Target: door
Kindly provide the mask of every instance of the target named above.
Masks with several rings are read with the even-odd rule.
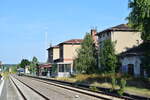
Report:
[[[128,64],[128,74],[130,75],[134,75],[134,65],[132,64]]]

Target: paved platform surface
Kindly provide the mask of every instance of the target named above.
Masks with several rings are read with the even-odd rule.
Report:
[[[2,92],[0,96],[0,100],[19,100],[18,96],[10,80],[8,79],[10,78],[8,78],[4,80],[4,84],[2,90]],[[2,84],[2,79],[1,82]]]

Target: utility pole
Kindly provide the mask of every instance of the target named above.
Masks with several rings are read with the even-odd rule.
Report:
[[[47,47],[48,47],[47,43],[48,39],[47,40],[48,34],[47,30],[45,33],[45,60],[47,63]]]

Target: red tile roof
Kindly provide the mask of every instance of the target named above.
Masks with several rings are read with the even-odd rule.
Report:
[[[70,39],[72,40],[65,41],[59,44],[79,44],[83,42],[83,40],[81,39]]]
[[[53,46],[47,49],[48,50],[49,50],[53,48],[59,48],[59,45],[62,44],[79,44],[83,42],[83,39],[70,39],[72,40],[68,40],[61,43],[55,46]]]
[[[50,64],[43,64],[38,67],[43,68],[48,68],[53,66]]]

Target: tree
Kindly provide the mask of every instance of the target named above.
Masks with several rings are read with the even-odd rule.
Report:
[[[150,71],[150,61],[149,63],[150,55],[150,28],[149,30],[150,24],[150,0],[130,0],[129,3],[129,8],[131,8],[131,11],[128,17],[129,23],[130,26],[139,30],[140,32],[141,30],[141,38],[142,38],[144,43],[143,44],[145,45],[143,46],[145,51],[144,53],[144,57],[142,59],[142,67],[147,71],[148,75]]]
[[[96,50],[94,42],[92,37],[88,32],[85,36],[83,41],[81,45],[81,48],[77,50],[78,55],[74,62],[75,68],[77,71],[77,72],[82,73],[84,72],[85,73],[89,74],[95,72],[96,70],[97,65],[96,64]]]
[[[115,74],[117,67],[117,62],[118,64],[117,60],[118,61],[116,54],[115,56],[115,42],[112,42],[109,38],[108,40],[104,40],[103,43],[99,44],[101,45],[100,48],[99,58],[100,62],[100,69],[102,73],[109,73],[113,74],[111,76],[112,92],[115,88],[116,82],[115,76]]]
[[[39,67],[38,69],[39,63],[39,62],[37,58],[35,57],[33,57],[32,61],[31,61],[29,69],[30,73],[34,73],[37,72],[38,74],[39,70]]]
[[[28,65],[30,65],[30,61],[26,59],[22,59],[21,63],[19,65],[20,67],[26,69],[24,68]]]
[[[100,58],[99,56],[100,60],[99,58],[100,62],[100,67],[102,68],[100,68],[102,72],[104,72],[109,73],[107,72],[115,73],[115,72],[117,65],[117,58],[115,54],[115,47],[114,49],[115,44],[113,41],[112,43],[110,39],[107,39],[109,40],[105,40],[101,45],[104,47],[100,47]]]
[[[150,41],[150,28],[149,30],[150,22],[150,0],[130,0],[129,3],[129,8],[131,8],[131,11],[127,19],[129,20],[129,25],[132,26],[132,27],[137,29],[141,31],[142,32],[142,36],[141,36],[145,43],[145,41]]]
[[[15,65],[10,68],[12,68],[12,72],[15,73],[17,72],[17,65]]]
[[[149,62],[150,56],[150,43],[143,43],[142,45],[144,52],[142,59],[141,57],[142,64],[141,62],[141,67],[146,71],[148,76],[150,77],[150,60]]]

